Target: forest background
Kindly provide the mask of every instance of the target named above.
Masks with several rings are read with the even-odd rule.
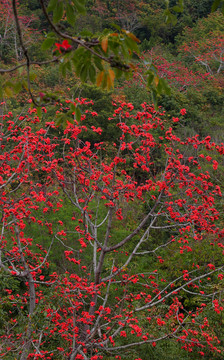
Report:
[[[221,1],[201,0],[169,1],[109,1],[99,0],[77,1],[75,17],[68,5],[61,8],[61,2],[50,0],[49,15],[59,32],[69,34],[64,40],[53,31],[38,0],[21,0],[15,3],[23,41],[21,42],[11,1],[0,0],[0,48],[1,146],[4,151],[1,155],[1,222],[0,347],[1,357],[5,359],[149,359],[157,359],[162,356],[166,359],[222,359],[224,347],[223,298],[223,204],[221,197],[223,181],[224,91],[224,25]],[[192,233],[185,237],[179,230],[181,214],[174,220],[162,187],[158,189],[163,175],[169,185],[167,161],[171,146],[174,155],[183,152],[182,172],[187,162],[192,172],[188,176],[201,183],[201,206],[202,221],[189,216],[186,227],[190,224]],[[116,160],[120,163],[117,177],[120,182],[125,171],[132,188],[126,193],[127,185],[118,189],[119,195],[114,203],[103,203],[112,184],[101,178],[97,184],[101,197],[95,197],[91,206],[90,194],[85,187],[89,172],[87,164],[76,165],[80,190],[73,189],[78,180],[72,180],[71,161],[61,142],[56,156],[57,140],[70,133],[72,126],[77,126],[81,141],[90,148],[81,148],[87,162],[98,171],[109,173],[105,166]],[[40,148],[46,145],[39,137],[46,127],[51,134],[51,150],[57,160],[62,152],[70,162],[64,166],[61,158],[58,165],[63,169],[51,173],[41,157],[34,171],[29,169],[29,158],[27,154],[16,157],[18,149],[15,145],[24,135],[28,124]],[[161,219],[149,224],[145,221],[138,233],[142,239],[150,228],[139,255],[134,258],[133,240],[124,242],[124,246],[118,246],[157,205],[164,195],[164,209]],[[150,145],[153,150],[149,166],[140,159],[145,156],[144,138],[140,148],[131,149],[135,137],[140,128],[138,121],[146,115],[153,119],[151,125],[155,129]],[[85,223],[91,224],[91,215],[103,223],[99,231],[99,239],[109,232],[113,240],[100,274],[101,280],[96,279],[95,262],[100,261],[101,240],[97,241]],[[183,200],[192,207],[192,182],[184,183],[186,191],[181,198],[174,186],[169,194],[179,205]],[[158,296],[161,292],[164,302],[155,303],[146,315],[147,294]],[[189,274],[197,266],[203,273],[194,277],[199,291],[185,288],[190,284]],[[167,282],[171,285],[176,278],[174,287],[177,291],[167,303],[163,285]],[[119,137],[126,141],[125,155],[118,157],[114,152]],[[136,133],[116,125],[121,119],[139,127]],[[92,55],[92,62],[88,60],[89,49],[98,49],[102,62]],[[150,180],[154,182],[140,201],[138,194]],[[143,312],[128,322],[128,311],[133,312],[142,307]],[[81,48],[78,41],[84,41],[88,48],[71,57],[71,52]],[[181,181],[180,170],[175,167],[173,175],[177,185]],[[23,180],[21,164],[24,160],[29,180]],[[121,41],[121,56],[116,57],[116,40]],[[217,201],[202,193],[212,187],[211,194],[217,195]],[[134,153],[135,161],[126,162],[130,148]],[[198,180],[201,174],[196,168],[201,157],[203,180]],[[204,146],[199,156],[190,147]],[[32,309],[32,284],[35,284],[35,304]],[[160,148],[166,137],[168,144],[164,153]],[[33,199],[22,204],[27,193]],[[213,225],[201,223],[206,216]],[[101,290],[103,277],[108,291]],[[83,207],[79,191],[85,192]],[[76,34],[76,48],[70,38]],[[130,265],[123,259],[131,254]],[[206,283],[199,278],[208,273]],[[63,186],[60,171],[67,180]],[[111,213],[111,224],[104,226]],[[94,156],[99,156],[97,163],[92,163]],[[94,291],[99,291],[95,305]],[[212,208],[205,211],[206,201]],[[92,337],[82,337],[89,331]],[[161,213],[150,213],[157,218]],[[185,140],[177,147],[180,138]],[[117,292],[116,299],[110,296]],[[101,142],[106,146],[105,154]],[[99,186],[101,180],[105,189]],[[41,251],[36,253],[35,246]],[[18,121],[24,124],[18,127]]]

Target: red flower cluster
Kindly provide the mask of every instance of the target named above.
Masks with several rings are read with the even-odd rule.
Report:
[[[61,43],[55,43],[56,47],[57,48],[54,50],[58,50],[61,54],[61,52],[68,51],[72,49],[72,47],[69,43],[68,40],[63,40],[63,42]]]

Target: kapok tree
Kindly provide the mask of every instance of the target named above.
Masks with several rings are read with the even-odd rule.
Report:
[[[1,300],[3,323],[1,327],[1,358],[10,359],[15,356],[19,359],[73,359],[136,358],[136,346],[150,344],[154,346],[163,339],[177,340],[184,349],[202,356],[207,352],[222,353],[223,349],[214,328],[210,324],[210,317],[217,316],[223,311],[222,289],[223,275],[223,236],[222,221],[219,217],[220,186],[212,181],[212,172],[217,171],[219,158],[224,154],[224,146],[213,143],[209,136],[201,140],[196,136],[182,140],[176,136],[171,124],[180,121],[186,110],[182,108],[180,116],[167,121],[164,112],[156,112],[153,107],[144,103],[141,111],[136,112],[131,103],[114,103],[114,114],[106,121],[113,122],[117,129],[117,140],[113,143],[103,141],[102,128],[93,126],[96,113],[87,109],[88,101],[76,99],[67,103],[68,108],[59,105],[54,121],[47,121],[42,129],[35,108],[28,110],[26,115],[14,117],[11,112],[3,116],[1,123],[0,187],[1,195],[1,276],[6,280],[1,291]],[[194,252],[201,243],[201,255],[204,247],[215,249],[216,255],[212,261],[208,253],[204,262]],[[177,252],[185,265],[175,271],[169,271],[169,259]],[[58,271],[51,262],[52,253],[60,249],[58,257],[63,265]],[[67,123],[63,131],[54,124],[62,112],[67,118]],[[80,120],[75,119],[69,109],[79,105],[84,109]],[[194,300],[189,308],[185,301],[186,296]],[[96,141],[89,142],[90,134],[96,136]],[[40,130],[34,131],[37,123]],[[43,108],[43,116],[48,111]]]
[[[224,47],[223,24],[223,15],[220,13],[214,13],[216,14],[211,14],[205,19],[201,19],[198,23],[194,28],[186,28],[183,37],[183,42],[179,49],[183,56],[194,59],[194,61],[202,67],[210,75],[215,75],[223,73],[224,67]]]
[[[156,85],[159,89],[162,85],[165,86],[165,79],[167,82],[167,89],[169,93],[168,85],[176,89],[181,92],[186,92],[189,88],[193,88],[200,89],[203,83],[204,84],[206,80],[212,80],[211,76],[207,73],[196,71],[186,66],[183,62],[175,60],[169,61],[163,56],[161,48],[157,47],[158,48],[153,48],[149,51],[143,52],[140,57],[140,62],[136,66],[136,72],[131,80],[128,80],[124,83],[127,85],[134,84],[139,87],[145,87],[147,83],[153,88],[156,89]],[[147,79],[146,74],[149,74],[148,78]]]

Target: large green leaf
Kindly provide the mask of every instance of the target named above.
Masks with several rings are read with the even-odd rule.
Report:
[[[41,49],[44,50],[48,50],[55,42],[55,38],[51,37],[47,37],[43,42],[41,46]]]
[[[79,106],[77,104],[75,111],[76,120],[79,121],[81,120],[81,111]]]
[[[96,56],[94,56],[93,61],[94,59],[94,63],[99,70],[102,71],[103,71],[102,60]]]
[[[59,71],[60,71],[63,77],[66,77],[66,73],[67,69],[66,63],[61,63],[59,67]]]
[[[79,0],[75,0],[74,3],[74,5],[77,11],[81,14],[86,14],[86,9],[82,1],[81,0],[77,1]]]
[[[76,17],[75,13],[74,9],[75,10],[73,6],[69,3],[67,3],[66,6],[66,13],[67,21],[68,21],[70,25],[74,26],[76,21]]]
[[[163,92],[168,95],[170,95],[171,91],[171,90],[168,84],[164,78],[160,78],[159,81],[157,88],[158,94],[161,94]]]
[[[63,15],[64,10],[64,6],[62,1],[58,1],[55,8],[53,12],[53,21],[54,23],[58,23],[61,19]]]
[[[147,80],[147,84],[149,87],[152,83],[154,78],[154,75],[151,71],[150,73],[148,72]]]
[[[92,83],[95,83],[96,79],[96,72],[95,67],[91,64],[89,68],[89,78]]]
[[[50,0],[49,5],[48,3],[47,11],[49,12],[54,11],[55,7],[57,6],[58,0]]]
[[[88,74],[88,70],[90,63],[84,63],[82,67],[79,75],[81,80],[83,81],[81,82],[85,82],[87,79]]]

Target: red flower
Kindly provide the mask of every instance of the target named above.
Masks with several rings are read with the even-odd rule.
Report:
[[[213,160],[213,169],[216,170],[217,170],[218,166],[218,162],[215,160]]]
[[[75,359],[80,360],[84,359],[84,357],[80,354],[78,354]]]
[[[180,113],[181,115],[185,115],[186,113],[186,109],[184,108],[180,110]]]
[[[61,43],[55,43],[56,47],[55,51],[56,50],[58,50],[61,54],[61,49],[66,50],[64,51],[71,49],[72,47],[68,42],[68,40],[62,40],[64,41],[60,44]]]
[[[126,337],[127,336],[125,331],[121,331],[120,334],[121,337]]]
[[[213,264],[209,264],[207,265],[211,270],[215,270],[215,266]]]

